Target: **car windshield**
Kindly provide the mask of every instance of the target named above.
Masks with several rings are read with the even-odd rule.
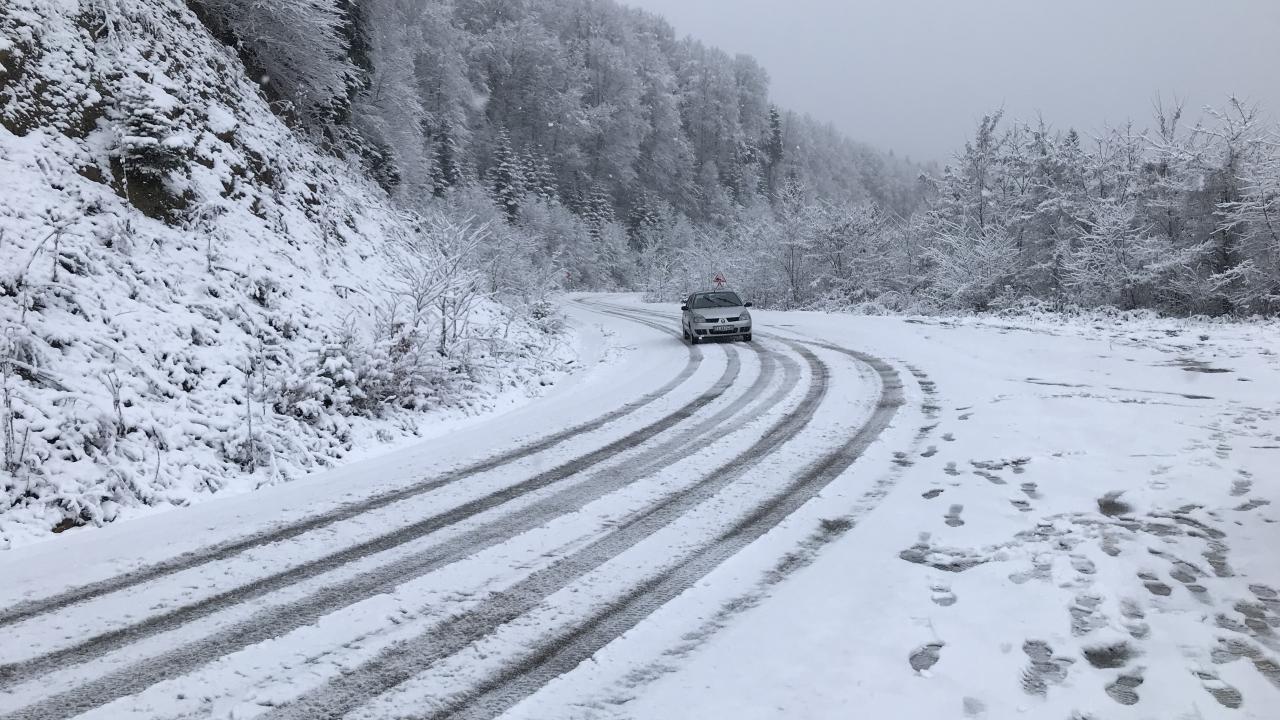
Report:
[[[740,299],[734,292],[717,292],[694,296],[693,304],[690,309],[705,309],[725,307],[737,307],[743,305]]]

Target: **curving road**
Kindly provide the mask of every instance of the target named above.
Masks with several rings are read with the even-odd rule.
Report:
[[[273,489],[259,501],[237,498],[187,510],[189,522],[150,518],[112,528],[99,548],[80,539],[9,564],[15,584],[0,605],[0,720],[151,717],[321,718],[356,717],[493,718],[569,671],[684,592],[697,592],[709,573],[775,529],[852,466],[889,425],[903,402],[903,382],[893,365],[873,356],[784,332],[756,332],[757,342],[688,346],[680,340],[675,318],[667,312],[598,297],[576,298],[567,309],[582,331],[611,338],[611,356],[558,396],[496,421],[425,443],[401,466],[372,460],[345,469],[343,493],[335,500],[336,479]]]

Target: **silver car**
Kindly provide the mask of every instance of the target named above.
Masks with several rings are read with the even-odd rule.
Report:
[[[702,340],[716,338],[739,338],[749,342],[752,338],[752,320],[747,308],[752,307],[752,303],[743,301],[736,293],[729,291],[709,291],[691,294],[682,306],[682,333],[685,339],[696,345]]]

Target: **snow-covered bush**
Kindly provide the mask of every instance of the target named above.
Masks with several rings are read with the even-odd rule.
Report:
[[[136,180],[147,179],[157,183],[164,181],[170,173],[183,169],[190,154],[190,139],[174,116],[181,112],[173,98],[165,93],[154,91],[156,87],[133,76],[126,76],[120,83],[116,96],[119,142],[118,154],[129,178]]]

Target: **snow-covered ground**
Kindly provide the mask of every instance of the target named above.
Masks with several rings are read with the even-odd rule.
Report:
[[[687,346],[675,336],[675,309],[622,296],[589,296],[566,301],[585,366],[538,401],[406,449],[255,493],[120,523],[0,554],[0,718],[237,717],[787,718],[900,717],[1271,717],[1280,699],[1280,620],[1276,462],[1280,455],[1280,365],[1274,326],[1132,323],[1092,326],[756,312],[756,342]]]
[[[907,454],[892,468],[860,463],[843,479],[848,495],[823,495],[824,514],[836,517],[857,510],[856,493],[890,472],[901,477],[883,504],[781,585],[768,564],[778,550],[762,545],[732,560],[707,579],[723,592],[689,593],[652,616],[632,634],[519,706],[511,717],[733,717],[737,718],[940,717],[1270,718],[1280,706],[1280,524],[1280,339],[1276,326],[1179,322],[944,321],[756,312],[757,321],[779,335],[817,338],[905,363],[930,392],[889,444]],[[906,442],[911,424],[920,426],[917,440]]]

